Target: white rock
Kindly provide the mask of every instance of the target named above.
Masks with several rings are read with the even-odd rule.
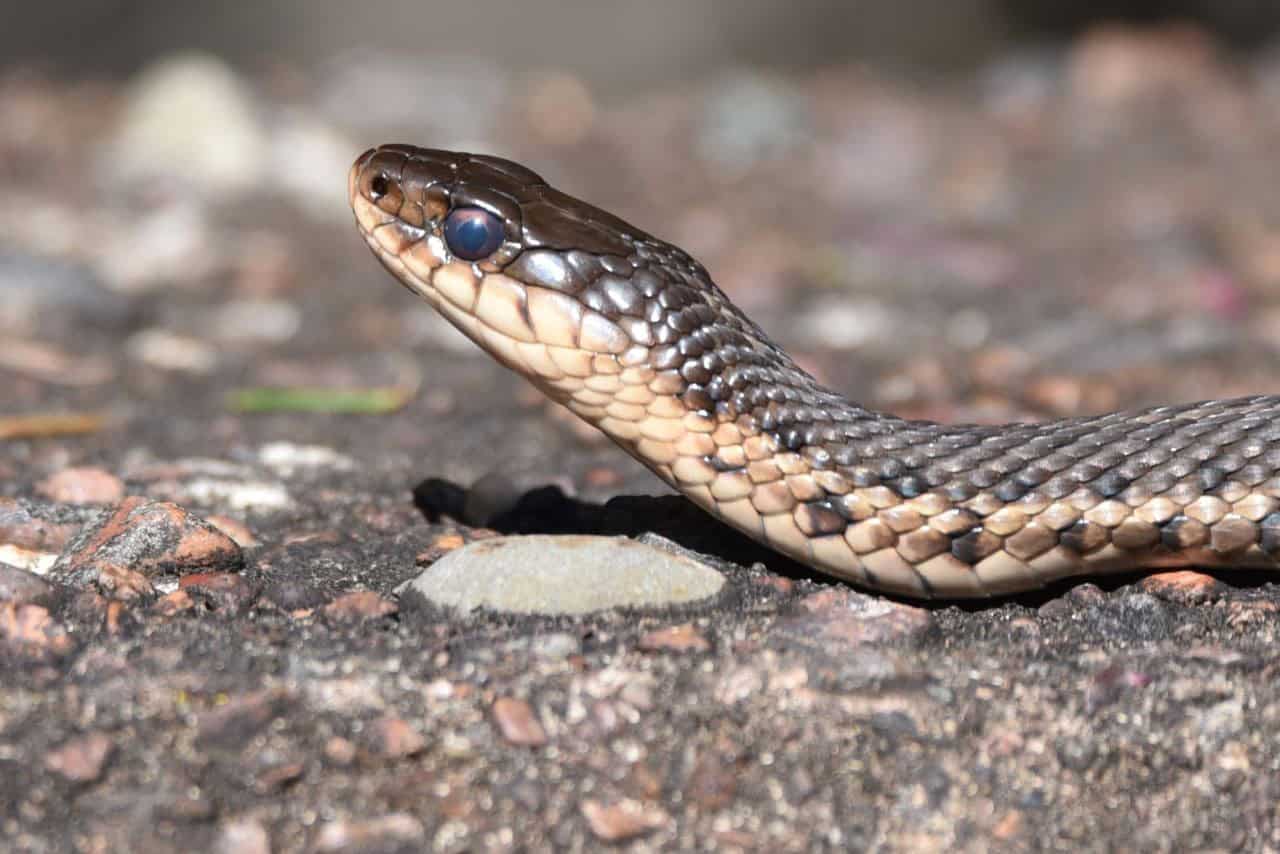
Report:
[[[489,539],[472,543],[448,554],[396,590],[402,595],[415,592],[435,604],[465,611],[481,607],[502,612],[552,615],[585,613],[619,607],[658,607],[693,602],[716,595],[724,584],[724,577],[712,568],[691,559],[622,537],[532,535]]]
[[[234,342],[261,342],[276,343],[286,341],[295,336],[301,326],[302,319],[300,310],[293,302],[277,299],[233,299],[225,302],[212,313],[209,324],[212,334],[220,340]]]
[[[355,468],[354,460],[327,446],[298,444],[286,441],[280,441],[265,444],[259,449],[258,457],[263,464],[284,475],[290,475],[301,469],[325,469],[348,470]]]
[[[187,483],[183,491],[188,500],[207,505],[224,506],[233,510],[266,512],[283,510],[291,507],[293,503],[291,496],[282,484],[263,481],[230,482],[209,478],[200,478]]]
[[[55,564],[59,556],[58,553],[44,552],[22,548],[13,544],[0,544],[0,562],[32,573],[39,576],[46,575],[51,567]]]
[[[122,123],[108,145],[105,164],[109,175],[128,182],[163,180],[185,185],[193,189],[217,195],[234,195],[257,187],[268,163],[269,145],[251,99],[236,73],[218,58],[198,53],[175,54],[144,70],[132,85]]]
[[[217,351],[203,341],[159,328],[150,328],[139,331],[127,339],[125,349],[131,358],[156,368],[198,375],[211,374],[216,370],[219,362]]]

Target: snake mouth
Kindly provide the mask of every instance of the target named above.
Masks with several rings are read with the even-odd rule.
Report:
[[[375,256],[402,285],[435,305],[438,295],[433,285],[435,271],[448,262],[448,253],[423,205],[412,199],[402,184],[403,166],[406,158],[403,153],[384,147],[365,151],[355,160],[348,173],[348,197],[358,230]]]

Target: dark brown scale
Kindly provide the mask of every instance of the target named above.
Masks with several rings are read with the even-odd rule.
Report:
[[[673,326],[668,323],[658,323],[653,326],[652,334],[654,339],[657,343],[665,345],[672,344],[678,341],[681,333]]]
[[[825,500],[802,505],[797,512],[798,521],[802,529],[811,536],[827,535],[843,531],[847,525],[847,521],[836,508],[836,504],[829,500]]]
[[[635,272],[635,268],[627,258],[613,255],[602,255],[599,259],[602,266],[609,272],[622,277],[629,277]]]
[[[611,309],[609,316],[614,316],[618,314],[636,316],[643,316],[644,297],[631,281],[614,275],[603,276],[597,283]]]
[[[577,294],[585,284],[585,279],[575,267],[568,263],[564,254],[548,250],[524,251],[506,270],[507,274],[523,281],[536,281],[545,287],[572,295]]]
[[[1085,555],[1105,545],[1109,540],[1109,535],[1104,527],[1084,520],[1079,520],[1061,533],[1060,540],[1061,544],[1081,555]]]
[[[1244,483],[1249,486],[1256,486],[1267,480],[1270,475],[1266,466],[1257,464],[1249,464],[1242,467],[1237,473],[1237,477]]]

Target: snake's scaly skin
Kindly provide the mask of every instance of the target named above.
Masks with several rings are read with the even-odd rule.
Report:
[[[389,144],[361,155],[349,174],[349,195],[360,231],[383,265],[490,354],[599,429],[701,507],[769,546],[825,572],[867,587],[920,597],[975,597],[1032,589],[1062,577],[1156,566],[1276,567],[1280,559],[1280,397],[1260,396],[1032,424],[976,426],[907,421],[862,407],[819,385],[725,297],[700,264],[678,249],[555,189],[518,163],[482,156]],[[440,232],[444,216],[456,206],[481,206],[502,218],[506,239],[493,254],[477,263],[454,258]]]

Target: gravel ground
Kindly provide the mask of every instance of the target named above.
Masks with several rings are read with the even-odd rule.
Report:
[[[743,71],[614,103],[559,73],[513,78],[485,66],[349,56],[314,73],[286,68],[244,78],[206,57],[174,57],[122,85],[0,74],[0,832],[9,851],[1280,850],[1280,591],[1265,574],[1121,576],[963,606],[870,597],[763,551],[669,494],[638,465],[546,404],[394,285],[367,255],[345,209],[346,166],[364,147],[393,139],[515,156],[565,188],[685,247],[704,261],[727,291],[822,379],[867,403],[916,417],[991,422],[1271,391],[1280,372],[1280,58],[1231,59],[1197,30],[1096,30],[1061,52],[1018,53],[963,79],[908,82],[836,67],[810,78]],[[585,616],[557,608],[554,583],[527,602],[542,614],[452,610],[395,590],[462,549],[499,556],[498,534],[637,538],[656,567],[643,583],[613,569],[610,549],[639,547],[591,539],[581,579],[626,577],[646,594]],[[662,581],[692,556],[721,577],[697,600]],[[496,587],[535,569],[519,561],[480,560]]]

